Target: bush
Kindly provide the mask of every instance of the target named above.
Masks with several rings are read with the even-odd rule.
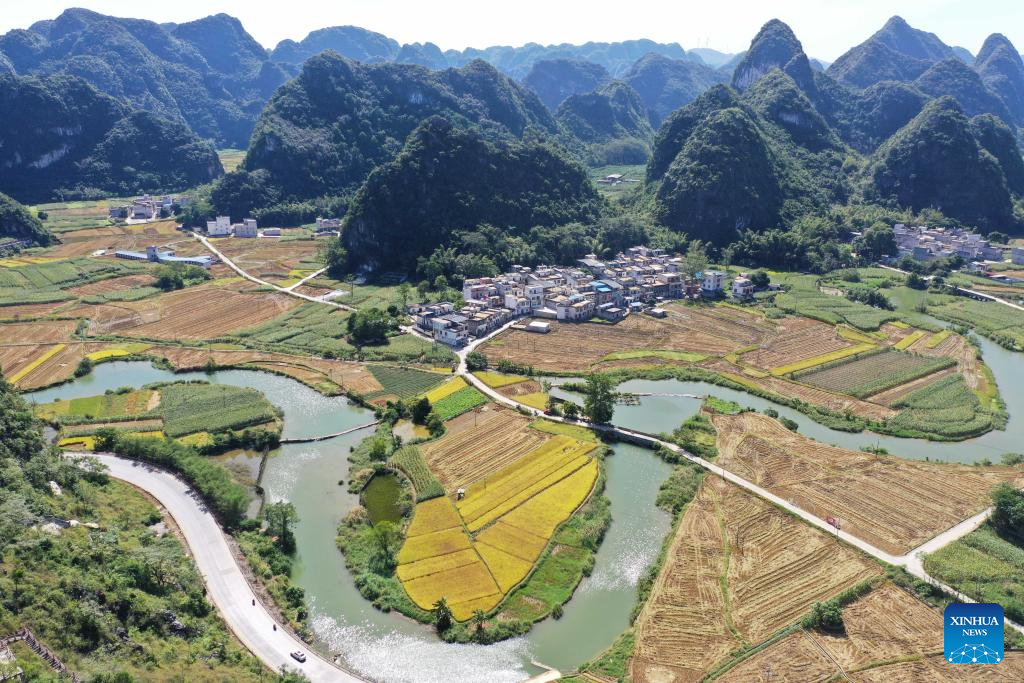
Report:
[[[804,628],[811,628],[836,633],[843,633],[845,629],[843,619],[842,607],[836,600],[823,601],[813,603],[810,615],[804,619]]]

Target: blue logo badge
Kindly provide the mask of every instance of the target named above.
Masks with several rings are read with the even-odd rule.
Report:
[[[946,660],[953,663],[996,663],[1002,661],[1004,654],[1004,612],[1001,605],[993,603],[951,603],[944,609],[944,647]]]

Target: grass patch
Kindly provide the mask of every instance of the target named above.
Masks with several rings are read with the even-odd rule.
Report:
[[[581,441],[599,442],[599,437],[595,432],[585,427],[579,425],[542,419],[538,419],[530,424],[531,428],[550,434],[568,436]]]
[[[897,350],[906,350],[915,343],[927,334],[927,332],[922,330],[916,330],[905,337],[895,344],[893,348]]]

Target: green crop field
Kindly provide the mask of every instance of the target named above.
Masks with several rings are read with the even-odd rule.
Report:
[[[340,356],[348,356],[354,348],[345,341],[347,312],[342,310],[316,303],[306,303],[263,324],[245,329],[234,334],[247,346],[275,351],[323,354],[328,351]]]
[[[238,169],[244,160],[246,155],[246,150],[234,149],[229,148],[216,151],[226,174]]]
[[[260,392],[254,389],[229,386],[194,383],[179,383],[160,387],[161,403],[157,411],[164,420],[164,432],[172,437],[204,431],[215,432],[242,428],[272,421],[278,416],[275,409]]]
[[[403,399],[407,399],[423,393],[440,384],[447,376],[442,374],[404,368],[380,365],[370,365],[367,367],[383,387],[382,391],[367,396],[369,400],[384,395],[393,394]]]
[[[407,445],[395,452],[388,461],[391,466],[401,470],[411,480],[416,491],[416,503],[442,496],[445,494],[443,487],[430,470],[419,449],[414,445]]]
[[[978,435],[1000,424],[1003,418],[983,409],[977,395],[971,391],[960,374],[950,374],[912,393],[893,403],[893,407],[900,409],[900,413],[888,421],[889,426],[904,431],[909,435],[928,433],[950,438],[964,438]]]
[[[930,575],[981,602],[994,602],[1002,605],[1008,618],[1019,621],[1024,617],[1024,547],[1002,537],[990,526],[986,525],[957,541],[926,557],[924,561],[925,568]]]
[[[954,364],[953,359],[922,356],[894,350],[888,350],[845,362],[841,360],[831,367],[811,370],[797,375],[800,381],[829,390],[847,394],[863,398],[927,375]]]
[[[142,270],[144,266],[135,262],[115,260],[102,260],[87,258],[70,259],[23,265],[0,267],[0,290],[13,289],[50,291],[76,286]]]
[[[487,398],[474,387],[468,386],[439,400],[433,407],[434,412],[444,421],[452,419],[487,402]]]
[[[982,302],[966,298],[957,298],[935,306],[929,306],[927,311],[936,317],[955,323],[975,328],[979,332],[1006,346],[1020,350],[1024,349],[1024,312],[996,302]]]
[[[790,291],[777,296],[775,300],[777,306],[784,311],[805,316],[833,324],[845,322],[861,330],[875,330],[885,322],[900,319],[900,313],[884,310],[849,300],[843,296],[826,294],[818,290],[817,276],[797,276],[787,280],[791,285]]]

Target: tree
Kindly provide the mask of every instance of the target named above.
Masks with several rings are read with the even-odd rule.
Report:
[[[349,272],[348,253],[340,239],[333,239],[321,253],[321,259],[327,269],[327,274],[334,278],[341,278]]]
[[[478,609],[473,612],[473,621],[477,639],[482,638],[486,621],[486,616],[484,610]]]
[[[264,516],[267,522],[269,535],[277,537],[277,544],[285,553],[292,553],[295,548],[294,536],[291,530],[291,525],[299,521],[297,511],[291,502],[279,501],[266,506],[264,510]]]
[[[919,290],[925,290],[927,287],[927,281],[917,273],[912,272],[908,274],[906,281],[906,285],[912,289]]]
[[[595,373],[588,376],[586,380],[584,412],[591,421],[602,424],[610,422],[614,413],[615,393],[611,379],[606,375]]]
[[[574,420],[578,419],[579,413],[579,407],[574,401],[565,401],[562,405],[562,412],[564,417],[568,419]]]
[[[435,411],[430,413],[426,421],[426,426],[431,436],[440,436],[445,430],[443,422]]]
[[[442,291],[446,289],[449,284],[447,278],[443,274],[439,274],[434,278],[432,287],[436,291]]]
[[[430,414],[432,408],[430,402],[427,397],[423,397],[413,403],[411,410],[411,418],[414,424],[422,425],[425,424],[427,419]]]
[[[682,271],[685,277],[692,278],[697,274],[706,270],[709,264],[709,260],[705,244],[699,240],[694,240],[689,246],[683,261],[683,266]]]
[[[434,603],[432,612],[436,629],[439,633],[443,632],[449,629],[453,622],[453,615],[445,597],[442,597]]]
[[[401,544],[401,534],[398,526],[392,522],[382,521],[372,526],[370,531],[373,544],[373,556],[370,562],[371,568],[377,573],[384,576],[389,575],[397,564],[396,557]]]
[[[350,341],[358,346],[386,343],[388,334],[396,325],[396,321],[384,311],[377,308],[369,308],[354,312],[349,317],[346,323]]]
[[[1009,239],[1006,233],[998,231],[993,231],[988,233],[987,237],[990,242],[996,244],[1004,245],[1008,243]],[[40,216],[41,221],[46,219],[42,216]]]
[[[844,626],[842,608],[836,600],[831,600],[823,602],[820,601],[813,603],[811,613],[805,620],[805,627],[818,629],[841,634],[844,630]]]
[[[994,506],[993,512],[990,519],[992,524],[1000,533],[1017,538],[1024,538],[1024,492],[1017,489],[1006,483],[1001,483],[994,488],[991,495]]]
[[[466,363],[467,369],[471,372],[486,370],[489,364],[487,356],[482,353],[474,351],[468,354],[466,358]]]
[[[764,270],[758,270],[751,275],[750,279],[755,288],[762,290],[767,288],[770,284],[770,276]]]
[[[397,289],[397,294],[399,302],[401,305],[401,310],[403,314],[406,312],[411,294],[411,287],[408,282],[402,282]]]

